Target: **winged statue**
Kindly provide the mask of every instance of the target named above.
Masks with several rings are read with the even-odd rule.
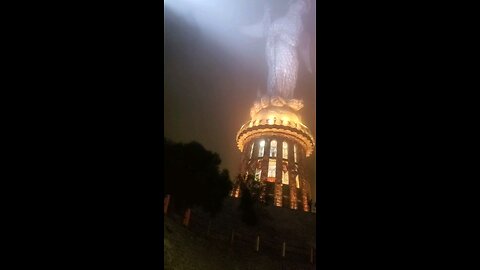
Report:
[[[286,99],[292,99],[297,80],[299,63],[298,56],[299,53],[307,69],[311,74],[312,70],[310,59],[310,37],[304,30],[302,18],[308,12],[310,5],[310,1],[306,0],[295,0],[290,2],[288,9],[285,15],[272,21],[271,16],[271,9],[266,5],[263,17],[261,21],[253,25],[242,27],[241,32],[249,36],[256,38],[266,38],[266,44],[265,50],[268,69],[267,92],[270,96],[280,96]]]

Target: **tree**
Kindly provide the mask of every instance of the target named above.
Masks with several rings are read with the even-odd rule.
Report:
[[[259,182],[254,180],[254,176],[248,174],[247,179],[243,180],[241,175],[238,175],[237,180],[240,184],[240,191],[241,195],[239,208],[241,212],[241,219],[245,224],[250,226],[254,226],[258,224],[258,216],[255,210],[255,204],[259,201],[260,187]]]
[[[164,146],[165,192],[172,195],[172,199],[177,209],[182,210],[196,206],[200,206],[214,217],[221,209],[223,201],[228,195],[232,187],[227,170],[220,171],[219,167],[221,160],[218,154],[208,151],[200,144],[196,142],[192,142],[187,144],[177,143],[164,139]]]

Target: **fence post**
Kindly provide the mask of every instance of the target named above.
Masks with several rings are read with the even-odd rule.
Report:
[[[168,214],[167,213],[168,208],[170,200],[170,194],[169,195],[168,193],[164,199],[164,215]]]
[[[191,210],[192,209],[188,208],[187,209],[184,216],[184,220],[183,224],[188,227],[191,213]]]
[[[257,253],[259,251],[259,247],[260,239],[259,235],[257,235],[256,248]]]
[[[286,243],[284,240],[282,247],[282,257],[286,257],[285,256]]]
[[[231,240],[231,244],[233,247],[234,239],[234,229],[232,229]]]

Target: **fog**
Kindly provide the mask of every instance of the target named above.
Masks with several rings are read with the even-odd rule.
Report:
[[[228,169],[233,180],[239,169],[241,152],[236,148],[235,137],[237,131],[249,118],[250,109],[258,93],[266,93],[267,75],[267,67],[265,59],[265,40],[253,38],[243,34],[240,28],[260,22],[264,13],[265,4],[271,6],[273,18],[285,15],[289,1],[232,0],[165,0],[165,56],[164,71],[165,79],[164,106],[165,136],[175,141],[189,142],[194,140],[200,142],[208,149],[218,153],[222,159],[221,166]],[[305,101],[305,107],[299,112],[316,139],[315,96],[316,74],[316,62],[312,60],[313,74],[307,73],[301,65],[294,97]],[[316,42],[315,27],[315,2],[304,21],[305,30],[312,36],[311,57],[315,59],[315,46]],[[307,176],[311,182],[312,194],[315,201],[315,179],[316,175],[315,160],[316,150],[307,160]]]

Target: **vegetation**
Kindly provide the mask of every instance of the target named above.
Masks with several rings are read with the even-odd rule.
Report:
[[[220,161],[218,154],[208,151],[202,146],[195,142],[185,144],[172,142],[165,139],[165,164],[165,194],[172,194],[172,202],[168,211],[176,209],[180,214],[187,208],[201,207],[193,218],[198,226],[200,213],[206,213],[202,216],[208,221],[208,215],[215,216],[222,228],[227,228],[226,238],[230,237],[228,231],[232,228],[239,229],[240,234],[251,229],[251,233],[258,233],[266,239],[272,239],[278,234],[273,225],[278,225],[276,220],[272,220],[271,216],[257,204],[262,186],[259,182],[254,180],[253,176],[249,176],[246,180],[238,178],[241,182],[241,200],[225,200],[231,190],[232,186],[229,176],[228,171],[219,169]],[[223,269],[227,270],[232,269],[282,269],[284,262],[279,259],[279,255],[272,256],[264,252],[255,252],[252,244],[249,249],[239,244],[231,246],[228,240],[219,240],[202,232],[190,230],[167,216],[164,221],[164,269]],[[306,224],[298,217],[299,228],[303,228]],[[281,223],[288,227],[291,221]],[[262,217],[262,224],[259,224],[259,216]],[[304,269],[297,267],[292,267],[288,269]],[[225,202],[225,210],[220,213]],[[281,216],[282,213],[278,213],[274,216]],[[285,209],[272,209],[278,211]]]
[[[268,257],[268,256],[256,253],[253,249],[247,250],[243,248],[238,248],[233,251],[228,242],[222,242],[201,236],[176,223],[167,217],[164,222],[164,269],[173,270],[228,270],[253,269],[272,270],[281,269],[282,266],[280,260]]]
[[[228,171],[224,170],[220,171],[219,167],[221,160],[218,154],[208,151],[200,144],[196,142],[192,142],[187,144],[177,143],[164,139],[164,153],[165,193],[172,195],[173,204],[179,211],[196,206],[200,206],[207,212],[214,216],[221,210],[223,201],[228,195],[232,187]]]
[[[255,205],[259,200],[260,190],[260,186],[259,182],[253,180],[255,179],[250,174],[244,182],[242,178],[239,174],[236,180],[240,182],[240,190],[241,196],[239,208],[241,212],[241,216],[242,220],[245,224],[250,226],[254,226],[258,224],[258,216],[255,210]]]

